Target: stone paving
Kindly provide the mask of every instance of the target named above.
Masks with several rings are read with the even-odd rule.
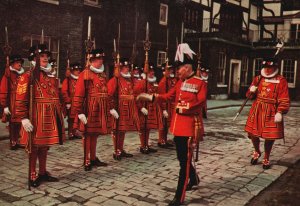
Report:
[[[119,162],[112,159],[112,142],[109,136],[99,137],[97,152],[99,158],[110,165],[105,168],[98,168],[88,172],[83,171],[82,164],[83,154],[81,140],[68,141],[62,146],[50,147],[47,169],[61,180],[57,183],[44,183],[38,188],[28,192],[26,183],[28,163],[26,153],[21,149],[14,151],[8,150],[8,140],[0,140],[0,183],[0,205],[57,205],[64,206],[83,205],[92,206],[96,205],[113,206],[131,205],[135,206],[166,205],[173,197],[177,183],[179,166],[175,154],[175,149],[158,149],[158,153],[147,155],[140,154],[138,150],[139,144],[137,133],[128,133],[125,142],[127,151],[135,154],[133,158],[123,159]],[[203,205],[233,206],[244,205],[252,198],[269,185],[287,170],[288,166],[300,158],[299,125],[300,108],[292,107],[290,113],[285,117],[286,135],[285,145],[282,140],[276,141],[271,158],[272,169],[263,171],[261,163],[255,166],[250,165],[250,157],[252,150],[251,144],[243,130],[246,119],[246,114],[250,107],[245,108],[245,112],[233,124],[232,120],[238,107],[231,108],[211,110],[207,113],[209,119],[205,121],[206,134],[205,141],[200,144],[200,160],[196,164],[201,180],[197,190],[187,192],[185,204],[190,206]],[[157,132],[151,132],[151,142],[156,148]]]

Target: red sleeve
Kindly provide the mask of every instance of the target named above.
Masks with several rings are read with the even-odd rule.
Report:
[[[138,82],[134,87],[134,93],[136,96],[144,92],[145,92],[145,82],[147,81],[144,80],[142,80]]]
[[[170,102],[174,101],[177,89],[181,89],[180,88],[182,81],[180,80],[181,81],[177,81],[176,85],[170,90],[169,89],[168,93],[163,94],[159,94],[156,98],[156,99],[158,102],[163,101],[170,101]]]
[[[207,84],[201,81],[199,90],[197,96],[197,101],[196,101],[191,104],[190,105],[189,109],[183,109],[181,113],[182,114],[191,114],[200,113],[198,112],[202,110],[201,109],[206,100],[207,88]]]
[[[86,75],[88,71],[86,70],[82,72],[81,72],[78,79],[75,87],[75,91],[73,99],[73,104],[71,108],[71,114],[75,115],[84,113],[84,105],[85,93],[85,75]],[[86,80],[86,81],[90,81],[88,80]]]
[[[165,76],[161,79],[161,80],[158,85],[158,94],[161,94],[166,93],[166,82],[167,80]]]
[[[290,105],[290,101],[288,88],[288,84],[285,78],[281,78],[283,79],[280,79],[280,83],[279,87],[278,96],[277,102],[278,102],[277,108],[277,112],[279,112],[285,114],[289,111]]]
[[[246,97],[248,98],[251,93],[250,90],[251,86],[259,86],[257,85],[259,80],[259,76],[256,76],[253,80],[251,84],[246,93]],[[256,95],[252,95],[251,99],[254,99]]]
[[[61,91],[64,103],[69,104],[67,103],[71,103],[71,99],[69,95],[69,79],[67,78],[65,78],[62,84],[62,86]]]
[[[108,91],[108,95],[113,96],[115,93],[117,86],[117,81],[116,77],[112,77],[108,82],[107,85]]]
[[[30,72],[29,72],[22,74],[18,82],[16,94],[15,111],[15,113],[16,117],[22,119],[29,118],[29,96],[30,76]],[[33,92],[35,92],[34,90]]]
[[[8,79],[5,73],[1,80],[0,95],[0,104],[3,108],[8,107],[9,103],[8,90]]]

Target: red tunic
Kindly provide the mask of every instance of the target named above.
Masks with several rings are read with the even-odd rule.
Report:
[[[274,123],[275,114],[278,112],[284,114],[288,112],[290,106],[290,102],[288,88],[288,84],[285,78],[280,75],[278,75],[271,79],[262,78],[257,89],[256,98],[251,107],[245,128],[245,131],[251,134],[251,135],[267,139],[279,139],[284,137],[284,125],[283,121],[279,123]],[[257,75],[254,79],[250,87],[257,84],[259,78]],[[251,93],[248,89],[247,96]]]
[[[125,78],[121,76],[118,79],[119,83],[117,83],[117,78],[114,77],[108,81],[108,93],[111,97],[112,96],[116,94],[116,90],[118,89],[119,108],[113,108],[118,111],[119,115],[119,131],[135,131],[139,130],[139,125],[138,110],[135,101],[135,97],[133,93],[133,84],[131,78]],[[116,122],[114,118],[113,117],[113,123],[115,129],[116,127]],[[116,99],[116,95],[115,98],[113,99]]]
[[[132,78],[133,86],[137,85],[142,79],[139,77],[132,76]]]
[[[20,121],[22,120],[15,115],[15,111],[16,93],[18,80],[20,76],[17,72],[13,71],[12,71],[8,68],[10,67],[6,68],[4,76],[2,77],[0,91],[0,102],[1,108],[3,108],[8,107],[11,113],[10,117],[10,121],[13,122],[22,122]],[[7,118],[3,118],[6,120],[4,122],[8,121],[7,120]]]
[[[176,79],[178,78],[167,78],[164,76],[159,83],[158,88],[158,94],[164,94],[168,92],[173,88],[174,88],[178,80]],[[168,125],[170,125],[170,122],[172,118],[173,112],[175,108],[175,104],[172,100],[172,102],[162,102],[161,105],[161,109],[163,110],[167,110],[168,114]]]
[[[141,102],[138,102],[137,105],[139,109],[139,114],[140,124],[141,129],[145,129],[145,116],[140,110],[144,107],[148,110],[147,121],[147,129],[163,129],[162,116],[162,112],[160,107],[158,104],[149,102],[145,103]],[[134,87],[134,93],[137,95],[141,93],[146,93],[146,80],[140,80]],[[157,93],[158,89],[158,85],[155,83],[151,83],[147,82],[147,93],[149,94],[153,94]]]
[[[72,104],[72,100],[75,92],[75,88],[77,81],[77,79],[75,79],[70,76],[70,77],[65,78],[62,84],[62,88],[61,89],[63,99],[64,107],[67,104]],[[75,119],[75,115],[73,114],[69,114],[69,118]]]
[[[34,95],[33,104],[33,118],[31,121],[34,127],[33,136],[33,145],[51,145],[59,143],[62,143],[65,137],[63,116],[59,99],[59,82],[57,78],[53,77],[49,77],[45,72],[39,71],[39,78],[34,78],[34,86],[33,91]],[[16,95],[16,116],[21,119],[29,118],[29,107],[30,81],[31,71],[25,73],[20,77],[17,88]],[[21,132],[21,144],[27,144],[28,134],[22,127]]]
[[[175,87],[166,94],[161,94],[156,97],[158,101],[166,100],[171,101],[175,98],[175,102],[176,108],[182,108],[182,114],[179,114],[174,111],[174,115],[173,115],[171,123],[170,132],[175,136],[180,136],[195,137],[196,133],[195,124],[196,119],[199,124],[198,126],[197,135],[203,136],[204,130],[202,118],[201,113],[202,115],[202,108],[203,104],[206,100],[207,86],[199,77],[193,76],[184,81],[180,80],[176,83]]]
[[[84,131],[89,134],[94,135],[98,135],[109,134],[111,131],[111,125],[112,117],[109,112],[111,107],[112,99],[108,94],[107,83],[106,76],[104,72],[98,74],[92,71],[87,67],[83,72],[81,72],[77,81],[76,86],[75,92],[73,100],[73,104],[71,110],[71,115],[75,115],[74,129],[78,129],[83,132]],[[88,120],[86,125],[83,125],[81,121],[78,118],[78,114],[85,114]],[[87,95],[87,104],[85,101]],[[89,106],[86,108],[86,104]],[[85,113],[87,109],[87,114]],[[85,87],[89,87],[86,89]]]

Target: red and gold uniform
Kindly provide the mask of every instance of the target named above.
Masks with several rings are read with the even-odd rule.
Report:
[[[16,101],[15,108],[16,116],[22,120],[21,137],[20,143],[27,146],[29,136],[27,124],[31,125],[32,141],[32,150],[30,155],[31,163],[31,184],[35,187],[39,186],[41,181],[48,181],[53,182],[59,180],[51,176],[46,170],[46,163],[49,146],[56,144],[62,144],[65,138],[64,125],[63,117],[59,97],[59,80],[54,76],[55,72],[49,63],[46,68],[41,67],[25,73],[19,78],[16,94]],[[34,54],[34,51],[38,49],[40,53],[40,62],[48,62],[48,59],[51,54],[47,49],[46,45],[42,44],[37,47],[34,46],[30,48],[31,54]],[[33,92],[32,119],[29,120],[30,87],[30,85],[32,80],[33,82]],[[35,168],[37,159],[39,159],[39,174],[37,178]]]
[[[78,77],[73,75],[69,75],[71,76],[65,78],[62,84],[61,93],[62,93],[63,101],[63,105],[71,105],[72,108],[72,100],[75,92],[75,88],[77,81]],[[65,108],[67,109],[68,121],[68,132],[69,138],[72,138],[74,135],[73,129],[73,125],[75,117],[75,113],[71,114],[70,111],[71,108]]]
[[[284,127],[283,122],[277,123],[274,122],[275,113],[279,112],[285,115],[288,111],[290,106],[290,102],[288,88],[288,84],[285,78],[281,75],[277,75],[271,79],[263,77],[262,76],[257,91],[256,98],[251,107],[245,128],[245,131],[254,136],[260,137],[266,139],[279,139],[284,138]],[[256,85],[259,80],[258,76],[254,78],[254,79],[251,85]],[[247,96],[250,95],[250,91],[248,89]]]
[[[102,65],[101,69],[97,69],[91,66],[90,66],[80,73],[78,80],[76,84],[74,97],[73,100],[73,104],[71,110],[71,114],[75,115],[74,128],[84,133],[85,139],[85,170],[91,170],[91,166],[104,166],[100,160],[96,157],[96,151],[97,139],[99,135],[103,135],[111,133],[112,121],[111,116],[109,113],[110,109],[112,106],[112,98],[108,94],[107,82],[107,78],[104,70],[104,66]],[[86,124],[82,123],[77,115],[83,114],[86,116],[87,122]],[[98,49],[96,52],[98,55]]]
[[[282,76],[277,74],[279,70],[277,67],[276,59],[271,58],[263,61],[263,68],[260,76],[255,77],[246,95],[250,98],[255,98],[249,113],[245,128],[246,131],[253,144],[255,150],[251,160],[251,164],[255,165],[261,155],[260,146],[260,138],[265,139],[265,146],[264,144],[265,151],[263,163],[263,169],[270,169],[270,164],[269,157],[275,140],[284,138],[284,129],[283,114],[285,114],[289,111],[290,103],[287,80]]]
[[[167,128],[163,128],[162,130],[159,130],[159,134],[158,145],[162,145],[162,146],[167,144],[167,138],[169,125],[170,125],[173,114],[175,107],[175,106],[174,102],[162,102],[160,106],[161,106],[162,111],[166,111],[168,115],[168,118],[163,117],[163,121],[167,121],[168,122],[164,122],[164,127],[167,126]],[[177,78],[175,77],[168,77],[164,76],[159,83],[158,88],[158,94],[163,94],[167,93],[173,88],[174,88],[177,82]]]
[[[136,105],[135,98],[133,91],[133,83],[129,73],[129,77],[125,78],[121,75],[118,78],[114,77],[108,82],[108,91],[109,95],[114,96],[118,95],[117,100],[118,98],[118,108],[115,109],[118,111],[119,117],[116,121],[116,119],[113,120],[113,126],[114,130],[113,135],[113,140],[115,148],[115,152],[114,156],[115,160],[119,156],[123,156],[127,154],[124,150],[124,140],[126,131],[139,131],[139,121],[138,110]],[[116,130],[117,124],[118,122],[118,130],[116,135]]]
[[[160,130],[163,129],[162,117],[162,113],[161,109],[159,105],[154,103],[147,103],[139,102],[137,103],[140,113],[139,111],[140,129],[140,138],[141,146],[140,150],[142,153],[155,152],[157,151],[149,147],[149,133],[151,129],[156,129]],[[151,83],[147,80],[147,89],[146,86],[146,80],[144,79],[139,82],[134,88],[134,93],[137,95],[141,93],[143,93],[154,94],[158,92],[158,86],[156,82]],[[147,113],[149,114],[145,115],[141,112],[141,109],[145,109],[149,112]]]
[[[15,113],[16,94],[17,88],[17,84],[20,77],[24,72],[24,70],[18,71],[14,70],[11,66],[7,68],[6,67],[5,73],[1,80],[0,95],[0,100],[1,108],[8,108],[11,114],[9,115],[3,114],[2,121],[5,122],[9,122],[9,127],[8,125],[9,130],[10,142],[11,149],[16,149],[18,142],[20,134],[21,124],[21,119],[16,116]]]

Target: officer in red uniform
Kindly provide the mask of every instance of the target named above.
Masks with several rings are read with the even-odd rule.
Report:
[[[32,133],[32,148],[30,156],[31,166],[30,170],[31,186],[38,187],[42,181],[55,182],[59,180],[51,175],[46,169],[46,163],[49,146],[56,144],[62,144],[64,139],[64,124],[59,97],[59,83],[55,76],[55,72],[48,62],[51,53],[44,44],[40,44],[29,49],[30,55],[29,59],[35,66],[35,50],[38,50],[40,58],[40,68],[36,67],[32,70],[25,73],[19,78],[16,94],[16,102],[15,106],[16,110],[16,117],[21,119],[22,124],[20,145],[21,144],[28,146],[29,133]],[[33,81],[33,91],[32,120],[29,119],[30,87],[31,81]],[[36,172],[36,164],[37,158],[39,161],[39,172],[37,176]]]
[[[263,169],[270,169],[270,164],[269,157],[275,140],[284,138],[284,131],[283,114],[285,114],[289,111],[290,103],[287,80],[282,76],[278,74],[279,70],[278,67],[277,60],[273,58],[267,58],[262,63],[261,75],[255,77],[246,95],[255,98],[249,113],[245,128],[246,131],[253,144],[255,150],[250,163],[253,165],[257,164],[258,160],[261,155],[260,146],[260,138],[265,139],[264,149],[265,151],[263,162]]]
[[[63,99],[63,104],[66,108],[68,117],[68,133],[69,139],[75,139],[80,137],[78,136],[76,136],[74,131],[73,130],[73,125],[75,117],[74,114],[72,114],[70,113],[72,104],[72,100],[75,92],[75,88],[79,75],[82,70],[82,66],[78,63],[73,63],[70,68],[70,72],[71,72],[69,76],[64,79],[66,80],[63,81],[61,90]]]
[[[178,206],[184,202],[185,194],[186,190],[191,190],[193,186],[199,184],[199,179],[192,164],[192,159],[193,149],[197,145],[198,140],[202,140],[204,131],[202,119],[202,106],[206,99],[206,94],[207,90],[206,85],[200,78],[194,75],[193,66],[194,65],[193,56],[194,52],[189,48],[188,44],[180,44],[177,50],[175,59],[178,64],[178,76],[180,79],[175,86],[175,87],[165,94],[140,94],[136,99],[144,99],[150,101],[156,100],[157,102],[164,101],[171,101],[175,99],[175,112],[172,118],[170,130],[174,136],[174,141],[176,146],[177,156],[180,164],[180,168],[178,184],[174,199],[168,204],[171,206]]]
[[[149,146],[149,134],[151,129],[156,129],[161,130],[163,126],[162,121],[162,114],[160,106],[158,104],[145,102],[137,102],[138,107],[139,109],[140,131],[139,133],[141,145],[140,150],[141,153],[146,154],[157,152],[157,150],[150,147]],[[158,85],[156,81],[155,73],[154,68],[151,64],[149,67],[149,72],[147,76],[147,80],[145,79],[141,80],[134,88],[134,93],[137,95],[142,94],[140,93],[154,94],[158,92]]]
[[[114,151],[113,158],[116,160],[121,160],[122,157],[133,157],[133,155],[128,153],[123,149],[125,136],[126,131],[139,131],[139,126],[138,109],[135,102],[135,97],[133,91],[133,82],[131,77],[130,70],[129,62],[128,58],[123,58],[120,62],[120,74],[110,79],[108,83],[108,92],[110,96],[114,96],[114,109],[110,111],[114,118],[113,125],[114,130],[112,134],[112,137],[114,145]]]
[[[83,70],[80,74],[76,84],[74,97],[73,98],[73,104],[71,110],[71,114],[75,116],[76,118],[74,122],[74,128],[84,133],[84,151],[85,163],[84,167],[85,171],[90,171],[92,167],[107,166],[107,163],[101,161],[96,156],[97,139],[99,135],[105,135],[111,133],[111,117],[110,110],[112,103],[112,98],[108,95],[107,78],[104,70],[104,66],[103,62],[105,55],[102,49],[93,49],[89,55],[90,65]]]
[[[139,66],[135,65],[134,65],[132,69],[132,73],[131,71],[132,76],[133,86],[135,86],[141,79],[142,81],[141,72],[141,68]]]
[[[169,126],[172,118],[173,113],[175,106],[174,102],[162,102],[161,105],[163,121],[163,129],[159,130],[159,133],[158,146],[162,148],[168,148],[173,146],[172,144],[168,143],[167,138]],[[158,87],[158,93],[160,94],[164,94],[171,90],[176,84],[177,83],[177,79],[175,76],[175,70],[174,66],[170,65],[162,64],[162,69],[164,76],[160,81]]]
[[[6,68],[5,73],[1,80],[0,97],[0,103],[2,108],[4,108],[3,113],[4,114],[2,120],[4,122],[9,122],[9,126],[10,148],[11,150],[15,150],[19,147],[18,142],[20,134],[21,124],[21,119],[16,117],[15,112],[16,93],[18,80],[19,78],[24,72],[22,65],[24,61],[20,55],[12,55],[10,58],[10,66]]]

